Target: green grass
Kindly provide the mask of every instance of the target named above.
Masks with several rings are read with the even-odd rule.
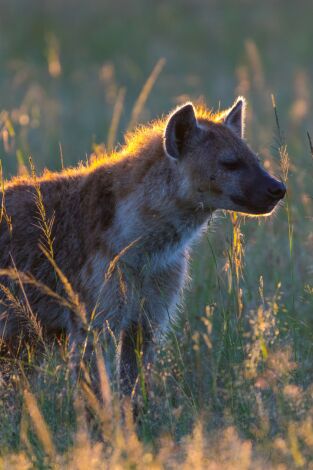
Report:
[[[141,123],[165,112],[186,99],[204,99],[211,107],[228,107],[237,94],[246,95],[249,104],[246,134],[249,142],[258,152],[266,168],[278,176],[286,173],[286,160],[281,161],[286,145],[288,154],[288,196],[283,206],[269,219],[236,219],[221,213],[195,250],[191,268],[192,280],[179,321],[172,326],[159,351],[148,403],[142,411],[136,432],[126,407],[126,416],[122,422],[117,417],[119,408],[114,399],[101,407],[85,389],[74,393],[68,378],[66,352],[47,349],[41,362],[28,355],[23,364],[5,365],[0,384],[0,464],[9,468],[140,468],[215,468],[282,468],[311,468],[313,464],[313,272],[312,189],[313,163],[306,131],[313,135],[312,92],[312,7],[310,1],[244,2],[221,1],[129,2],[121,1],[83,3],[31,1],[24,5],[16,0],[1,0],[0,5],[0,155],[6,178],[23,171],[30,155],[37,168],[61,169],[60,143],[65,166],[75,164],[107,143],[114,107],[123,86],[126,90],[117,136],[119,142],[130,121],[134,104],[150,72],[162,56],[166,63],[139,117]],[[277,103],[276,115],[271,98],[273,92]]]

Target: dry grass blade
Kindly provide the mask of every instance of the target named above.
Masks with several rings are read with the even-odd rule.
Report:
[[[118,268],[118,263],[125,254],[134,246],[140,241],[142,237],[140,236],[129,244],[118,253],[113,259],[110,263],[105,273],[104,281],[99,291],[97,301],[95,305],[92,317],[96,316],[96,312],[99,302],[101,296],[105,285],[111,278],[116,268]],[[126,295],[125,287],[121,270],[118,270],[119,280],[120,287],[122,292]],[[109,329],[110,334],[114,332]],[[116,341],[113,342],[116,343]],[[114,338],[114,333],[113,336]]]
[[[87,381],[82,381],[80,385],[86,399],[90,407],[93,411],[95,415],[95,416],[99,417],[102,415],[103,411],[100,403],[90,387],[86,382]]]
[[[287,145],[282,145],[279,149],[280,161],[281,171],[281,175],[284,183],[286,184],[288,179],[289,170],[289,166],[290,162],[289,156],[287,148]]]
[[[137,123],[141,112],[155,83],[163,68],[166,62],[164,58],[161,58],[157,63],[151,73],[142,89],[142,90],[137,99],[133,108],[130,121],[128,126],[128,130],[132,130]]]
[[[25,309],[23,305],[19,299],[12,292],[8,287],[1,283],[0,284],[0,290],[1,294],[3,294],[4,298],[0,300],[0,304],[4,304],[4,299],[6,299],[8,306],[17,312],[23,314],[25,313]]]
[[[37,317],[34,313],[29,302],[27,295],[24,288],[23,282],[21,278],[20,274],[16,267],[15,263],[11,255],[11,259],[13,266],[13,270],[15,271],[16,275],[16,281],[17,281],[19,285],[25,301],[29,319],[30,319],[33,328],[36,333],[37,337],[40,339],[41,343],[45,346],[45,342],[43,336],[42,328],[39,322],[38,321]]]
[[[56,451],[47,425],[40,411],[35,398],[29,390],[25,389],[24,392],[24,398],[28,412],[33,424],[36,431],[37,436],[41,443],[47,455],[52,459],[56,456]]]
[[[28,432],[29,428],[29,424],[28,413],[25,404],[25,399],[24,401],[21,414],[20,429],[19,436],[20,440],[23,445],[27,450],[30,456],[32,453],[32,447],[30,442],[29,441],[29,436]],[[0,468],[2,468],[1,465]]]
[[[308,131],[307,133],[309,144],[310,149],[312,160],[313,158],[313,146],[310,134]]]
[[[97,343],[95,349],[96,352],[97,364],[100,382],[100,388],[103,401],[107,407],[110,403],[111,403],[112,399],[111,391],[108,377],[104,361],[102,352],[100,347]]]
[[[290,451],[293,458],[295,464],[297,468],[303,467],[307,463],[306,462],[301,452],[301,448],[299,444],[300,444],[298,440],[296,424],[294,422],[290,422],[288,426],[288,434],[290,446]]]
[[[72,306],[72,310],[78,315],[85,325],[87,324],[87,318],[85,309],[82,303],[80,303],[78,295],[73,289],[69,281],[62,271],[58,266],[55,261],[51,256],[49,252],[41,245],[40,248],[51,264],[60,280],[69,299]]]
[[[1,224],[3,217],[6,221],[10,232],[12,232],[12,226],[11,219],[7,213],[6,211],[5,204],[5,188],[3,174],[2,162],[0,159],[0,189],[2,196],[1,204],[0,219],[0,224]]]
[[[59,150],[60,154],[61,168],[63,172],[64,169],[64,161],[63,150],[61,142],[59,142]]]
[[[130,243],[117,254],[110,263],[106,273],[105,276],[105,281],[108,281],[111,277],[113,273],[116,268],[118,263],[125,254],[140,241],[142,237],[141,236],[136,239]]]
[[[282,179],[285,184],[287,183],[289,170],[289,165],[290,161],[287,146],[285,142],[283,133],[280,125],[275,97],[273,94],[271,96],[273,109],[274,111],[276,127],[277,127],[278,148],[278,152],[280,157],[280,163],[282,175]]]
[[[253,75],[253,79],[257,87],[261,91],[264,87],[264,73],[261,59],[259,51],[254,41],[250,39],[245,41],[245,47],[249,62],[250,62]]]
[[[69,309],[73,309],[73,305],[46,285],[36,279],[31,275],[17,270],[12,268],[6,269],[0,269],[0,277],[2,276],[7,277],[12,280],[18,282],[22,282],[20,283],[30,285],[40,290],[44,294],[54,299],[61,305]]]
[[[108,414],[94,393],[89,385],[83,380],[80,385],[82,391],[87,403],[95,418],[101,423],[103,432],[103,437],[106,441],[110,442],[112,440],[113,432],[113,428],[112,415]]]
[[[283,144],[283,138],[281,129],[279,121],[277,107],[275,98],[274,94],[271,94],[272,106],[274,111],[276,127],[277,127],[278,138],[279,146],[282,146]]]
[[[118,342],[116,337],[113,331],[110,326],[110,324],[108,320],[105,320],[105,322],[106,328],[110,335],[113,341],[113,342],[115,349],[116,353],[118,350]]]
[[[120,427],[116,434],[116,440],[118,444],[117,449],[120,454],[120,458],[122,458],[124,451],[127,456],[127,459],[131,466],[131,467],[146,468],[158,468],[158,466],[146,466],[146,463],[139,464],[144,456],[145,449],[136,432],[136,427],[133,416],[133,410],[130,398],[124,398],[122,403],[123,413],[123,427]],[[151,460],[148,464],[151,464],[153,460],[153,456]]]
[[[73,402],[74,407],[76,415],[77,423],[77,429],[76,440],[81,441],[80,444],[85,445],[89,442],[88,427],[85,405],[82,397],[78,389],[76,389]]]
[[[229,258],[229,263],[228,267],[230,268],[229,275],[229,288],[231,292],[232,288],[236,296],[237,310],[237,315],[240,319],[242,312],[243,307],[242,298],[242,290],[240,287],[240,280],[242,276],[243,272],[244,257],[243,236],[241,229],[241,219],[235,211],[230,216],[231,221],[233,226],[233,234],[232,243],[230,247]]]
[[[108,133],[107,145],[107,149],[109,152],[112,151],[116,140],[116,137],[120,120],[122,114],[124,101],[126,92],[126,88],[121,88],[118,93],[116,101],[114,107],[113,114],[110,127]]]
[[[36,173],[34,164],[31,157],[29,157],[29,160],[31,168],[32,177],[34,181],[35,192],[35,201],[39,216],[37,219],[38,221],[38,227],[43,234],[43,240],[41,241],[41,245],[46,248],[49,252],[51,258],[54,258],[53,242],[52,235],[52,229],[54,221],[54,213],[49,220],[47,216],[42,195],[40,185],[37,181]]]
[[[241,232],[241,220],[236,212],[233,212],[230,216],[232,222],[233,228],[233,237],[232,250],[233,264],[235,269],[235,273],[237,282],[239,282],[240,276],[242,275],[243,267],[243,263],[244,253],[242,241],[243,241],[243,236]]]

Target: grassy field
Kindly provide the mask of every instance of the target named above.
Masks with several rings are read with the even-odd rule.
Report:
[[[30,154],[38,170],[72,165],[119,143],[130,122],[146,122],[188,99],[205,102],[211,108],[228,107],[239,93],[248,99],[246,138],[258,152],[265,168],[287,181],[288,193],[284,204],[271,218],[253,219],[221,213],[194,252],[191,269],[192,279],[178,323],[172,326],[159,351],[157,363],[153,369],[153,386],[136,427],[132,421],[129,406],[125,403],[125,418],[121,420],[114,390],[110,389],[103,374],[103,404],[85,388],[74,392],[68,379],[66,352],[48,348],[39,363],[29,354],[23,363],[7,365],[0,378],[0,468],[140,469],[145,468],[262,469],[313,468],[313,151],[310,147],[307,132],[313,134],[312,2],[228,0],[135,1],[36,1],[0,0],[0,154],[5,178],[27,171]]]

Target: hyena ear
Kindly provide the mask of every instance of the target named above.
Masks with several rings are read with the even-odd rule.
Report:
[[[197,122],[193,105],[191,103],[187,103],[173,112],[169,118],[166,125],[163,138],[164,138],[164,149],[166,154],[171,157],[177,159],[181,158],[184,146],[198,129]]]
[[[246,100],[242,97],[238,97],[231,109],[228,112],[225,118],[224,124],[230,128],[238,137],[243,138],[244,136],[245,119],[246,105]]]

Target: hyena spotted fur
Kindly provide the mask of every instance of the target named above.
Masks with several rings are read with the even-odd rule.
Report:
[[[272,177],[261,167],[257,157],[243,140],[245,101],[240,97],[229,110],[213,115],[203,107],[194,107],[190,102],[176,109],[166,118],[152,123],[126,136],[126,143],[120,152],[108,155],[92,164],[56,173],[46,173],[40,178],[17,178],[5,184],[5,207],[12,224],[11,232],[3,217],[0,229],[0,269],[11,268],[28,273],[54,291],[64,296],[63,287],[52,265],[39,247],[43,235],[38,223],[38,209],[36,205],[35,188],[39,186],[47,218],[54,218],[52,230],[54,261],[70,282],[89,316],[93,311],[92,330],[100,333],[107,328],[119,339],[119,374],[122,393],[129,394],[133,391],[138,373],[138,336],[144,364],[152,360],[154,344],[159,333],[165,330],[176,310],[187,276],[187,265],[191,245],[202,233],[215,210],[222,209],[257,215],[270,213],[285,193],[285,185]],[[36,287],[24,286],[17,282],[14,288],[14,295],[22,305],[28,302],[44,332],[51,336],[64,332],[69,336],[73,348],[78,350],[86,332],[78,316]],[[3,344],[13,347],[20,337],[28,338],[27,322],[7,295],[7,288],[12,289],[12,282],[4,274],[1,278],[0,331]],[[116,262],[108,277],[109,265],[115,258]],[[92,355],[92,344],[88,354]]]

